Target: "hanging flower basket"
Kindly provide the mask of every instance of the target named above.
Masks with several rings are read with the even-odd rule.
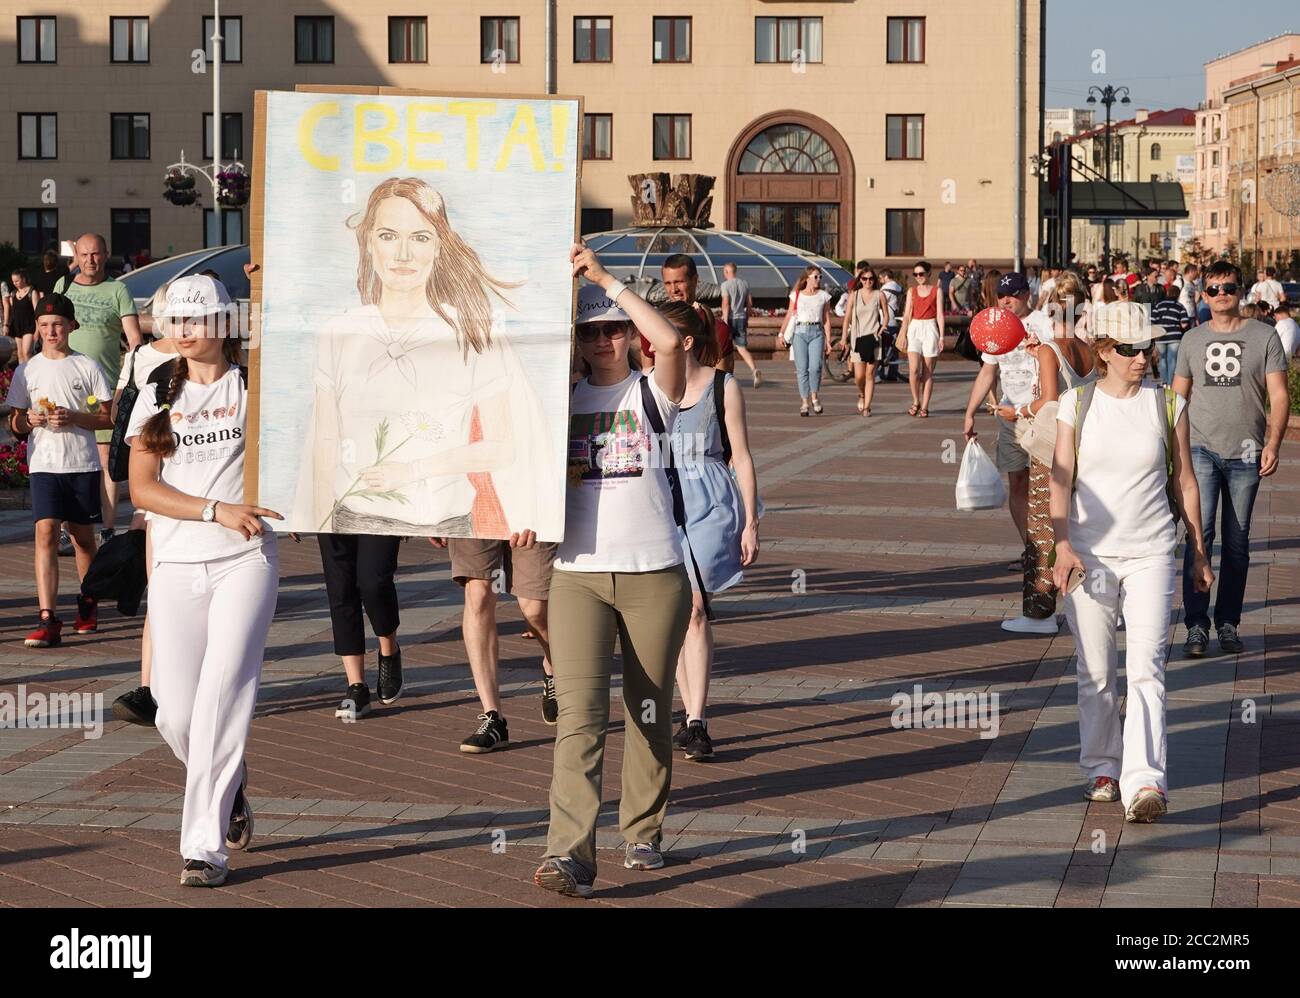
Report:
[[[195,179],[193,175],[182,171],[178,169],[173,169],[168,171],[165,177],[165,182],[168,189],[173,190],[189,190],[195,188]]]
[[[229,207],[239,207],[244,205],[248,202],[251,188],[250,179],[246,173],[237,169],[217,172],[217,200],[221,205]]]
[[[195,179],[193,175],[178,168],[169,169],[164,179],[165,185],[163,197],[171,203],[178,206],[190,206],[196,204],[199,199],[199,193],[195,188]]]
[[[183,207],[194,205],[199,202],[199,192],[191,188],[189,189],[168,189],[163,192],[164,198],[174,205]]]

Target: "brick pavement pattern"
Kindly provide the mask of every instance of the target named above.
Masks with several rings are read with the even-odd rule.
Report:
[[[250,851],[234,855],[229,885],[217,892],[180,889],[177,847],[183,772],[155,731],[105,720],[98,740],[73,727],[0,729],[0,906],[414,906],[491,905],[1221,907],[1300,906],[1300,517],[1287,510],[1300,488],[1300,467],[1284,447],[1282,471],[1263,485],[1256,507],[1242,655],[1183,661],[1177,625],[1168,670],[1170,815],[1156,826],[1124,825],[1120,806],[1082,800],[1072,642],[1065,624],[1055,638],[1008,635],[997,622],[1018,612],[1019,578],[1005,568],[1021,549],[1006,511],[958,514],[953,507],[961,415],[974,367],[944,360],[930,420],[906,417],[906,386],[881,385],[871,418],[856,415],[852,386],[828,386],[824,417],[800,419],[789,364],[765,363],[765,387],[746,391],[765,511],[762,558],[739,589],[720,597],[711,730],[719,753],[711,764],[676,762],[665,840],[667,867],[651,874],[623,871],[617,822],[623,717],[617,696],[606,766],[597,893],[592,903],[554,897],[530,884],[545,843],[552,732],[540,719],[539,657],[510,601],[501,603],[503,696],[513,738],[508,750],[472,757],[457,751],[478,711],[459,629],[460,600],[444,555],[419,538],[404,543],[398,576],[407,689],[398,703],[352,725],[332,717],[345,683],[334,656],[316,546],[282,541],[282,588],[248,752],[257,833]],[[66,637],[62,648],[31,652],[20,643],[34,616],[30,529],[25,512],[0,513],[0,693],[103,693],[104,704],[138,684],[140,622],[103,608],[98,635]],[[894,728],[892,695],[924,692],[999,694],[997,737],[972,728]],[[75,590],[71,560],[64,559],[65,606]]]

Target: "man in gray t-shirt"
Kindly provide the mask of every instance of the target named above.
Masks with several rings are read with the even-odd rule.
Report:
[[[1238,313],[1243,289],[1239,270],[1223,260],[1205,271],[1203,296],[1211,311],[1211,320],[1184,333],[1172,387],[1188,400],[1192,459],[1201,497],[1201,517],[1206,552],[1212,552],[1218,507],[1222,498],[1223,510],[1218,590],[1213,616],[1222,650],[1231,654],[1243,650],[1238,634],[1249,563],[1249,534],[1251,514],[1261,478],[1274,474],[1289,412],[1288,361],[1274,328],[1259,321],[1243,319]],[[1183,594],[1188,637],[1183,650],[1190,658],[1203,656],[1208,641],[1210,593],[1195,590],[1190,544],[1184,566]]]
[[[724,280],[720,286],[722,302],[722,319],[729,327],[735,351],[751,369],[753,387],[758,387],[762,382],[762,378],[747,347],[747,321],[752,302],[750,288],[747,282],[737,277],[736,264],[728,262],[724,266]]]

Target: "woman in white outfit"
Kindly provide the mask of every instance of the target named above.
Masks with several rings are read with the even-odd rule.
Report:
[[[1061,396],[1049,502],[1055,537],[1054,583],[1065,595],[1065,615],[1076,640],[1081,763],[1086,776],[1085,797],[1098,801],[1122,800],[1127,821],[1152,822],[1167,812],[1164,667],[1175,584],[1176,525],[1169,501],[1172,494],[1195,554],[1197,588],[1207,592],[1213,580],[1201,533],[1199,492],[1191,461],[1185,399],[1144,380],[1151,369],[1151,327],[1141,307],[1122,302],[1098,307],[1093,314],[1098,381]],[[1122,727],[1119,714],[1117,620],[1122,611],[1126,632],[1127,711]],[[1169,436],[1173,437],[1171,473]]]
[[[161,319],[177,345],[178,360],[167,384],[149,384],[139,393],[126,436],[131,446],[129,489],[136,506],[150,514],[153,568],[149,580],[149,622],[153,650],[152,691],[157,703],[156,727],[187,771],[181,830],[182,885],[214,888],[226,881],[228,850],[247,846],[254,822],[245,797],[244,749],[256,701],[267,635],[277,601],[278,561],[275,537],[261,520],[280,514],[242,502],[248,391],[238,365],[239,341],[232,333],[230,297],[220,282],[201,275],[173,281]]]

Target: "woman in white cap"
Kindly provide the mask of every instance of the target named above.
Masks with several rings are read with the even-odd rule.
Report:
[[[245,744],[256,700],[267,635],[277,601],[278,557],[274,534],[265,528],[262,517],[282,518],[278,513],[242,502],[248,396],[228,293],[219,281],[199,274],[172,282],[159,317],[179,356],[166,383],[146,385],[135,404],[126,437],[131,446],[130,490],[137,507],[150,513],[153,568],[149,585],[149,623],[156,666],[152,676],[157,729],[187,770],[181,831],[182,885],[212,888],[226,882],[228,849],[244,849],[252,835],[253,817],[245,795]]]
[[[577,341],[586,376],[574,386],[570,407],[568,481],[564,538],[557,552],[548,610],[558,712],[546,858],[533,877],[536,885],[568,896],[590,897],[596,872],[596,825],[601,803],[603,757],[609,722],[609,690],[616,642],[620,646],[625,712],[620,825],[626,844],[624,867],[640,871],[663,866],[659,846],[668,799],[673,753],[671,718],[674,673],[691,613],[692,597],[677,526],[685,521],[684,504],[667,446],[687,386],[683,340],[669,320],[605,270],[590,248],[577,244],[571,251],[573,274],[591,283],[579,295]],[[629,367],[629,340],[639,332],[652,343],[656,363],[649,377]]]
[[[1128,822],[1151,822],[1167,813],[1167,795],[1164,667],[1175,582],[1176,506],[1194,553],[1196,588],[1207,592],[1213,579],[1204,548],[1197,482],[1192,467],[1185,399],[1146,380],[1151,367],[1152,331],[1143,307],[1121,301],[1094,309],[1092,348],[1100,378],[1060,397],[1050,499],[1055,542],[1054,583],[1065,595],[1066,618],[1076,640],[1081,766],[1087,777],[1084,796],[1093,801],[1122,801]],[[1117,624],[1121,608],[1126,630],[1127,711],[1121,728],[1117,687]]]

